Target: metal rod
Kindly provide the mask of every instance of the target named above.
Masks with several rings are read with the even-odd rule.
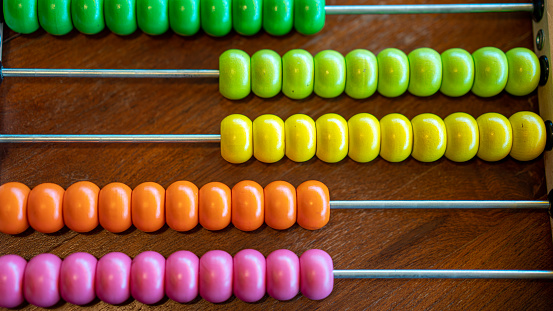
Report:
[[[441,13],[478,13],[501,12],[533,12],[534,7],[532,3],[521,3],[517,4],[509,3],[493,3],[489,4],[430,4],[408,5],[342,5],[326,6],[325,11],[327,15],[349,14],[408,14]]]
[[[0,135],[0,143],[159,143],[163,142],[180,143],[187,143],[200,142],[209,143],[220,142],[220,134],[172,134],[150,135],[113,135],[109,134],[101,135],[83,135],[79,134],[71,135],[58,134],[46,135],[38,135],[30,134],[28,135]]]
[[[453,200],[421,201],[408,201],[394,200],[390,201],[382,200],[377,200],[373,201],[330,201],[330,209],[543,209],[547,210],[550,206],[548,201],[487,201],[475,200],[457,201]]]
[[[20,68],[2,68],[2,75],[5,77],[64,77],[87,78],[219,78],[219,70],[200,69],[196,70],[188,69],[175,70],[171,69],[111,69],[42,69]]]
[[[334,270],[333,274],[335,278],[346,278],[348,279],[357,278],[387,279],[398,278],[402,279],[409,278],[448,279],[553,279],[553,271],[541,270]]]
[[[4,23],[0,22],[0,82],[2,78],[1,76],[2,72],[1,67],[2,58],[3,44],[3,27]]]

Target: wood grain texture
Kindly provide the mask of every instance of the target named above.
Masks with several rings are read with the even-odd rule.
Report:
[[[132,257],[145,250],[157,251],[166,257],[177,250],[186,249],[200,256],[209,250],[222,249],[233,255],[243,248],[254,248],[266,255],[276,249],[287,248],[299,254],[313,247],[329,251],[338,269],[553,269],[553,248],[548,214],[537,211],[466,211],[359,210],[355,211],[333,211],[329,225],[313,233],[296,226],[286,231],[276,231],[265,226],[252,233],[241,232],[232,226],[216,233],[199,228],[181,234],[166,227],[150,234],[131,229],[121,234],[112,234],[99,228],[88,234],[77,234],[66,228],[59,233],[46,235],[30,230],[18,236],[0,235],[0,254],[17,253],[28,259],[48,251],[64,258],[72,252],[88,251],[98,258],[111,251],[121,251]],[[325,182],[335,200],[390,199],[416,200],[471,199],[545,199],[546,192],[543,158],[523,164],[509,158],[497,163],[488,163],[475,159],[467,163],[457,164],[444,159],[427,164],[410,159],[401,163],[388,163],[380,158],[368,164],[358,164],[348,159],[336,164],[327,164],[315,159],[299,165],[286,159],[271,165],[252,160],[242,165],[230,165],[221,158],[218,144],[80,144],[0,145],[0,182],[19,181],[33,187],[44,182],[55,182],[66,188],[76,181],[89,180],[101,187],[117,180],[133,188],[144,181],[155,181],[166,187],[176,180],[189,180],[201,186],[211,181],[219,181],[231,186],[244,179],[255,180],[263,186],[274,180],[285,180],[296,186],[309,178]],[[376,95],[366,100],[354,100],[344,95],[330,101],[313,96],[301,101],[293,101],[282,95],[266,100],[251,96],[236,102],[221,98],[216,80],[152,80],[28,78],[7,78],[0,87],[0,129],[1,133],[128,134],[197,133],[218,134],[220,120],[230,113],[241,113],[253,118],[266,113],[276,114],[284,119],[295,113],[304,113],[316,118],[325,113],[334,112],[348,118],[359,112],[369,112],[380,118],[389,113],[398,112],[412,118],[420,113],[431,112],[443,117],[459,110],[477,116],[487,112],[498,112],[508,116],[520,110],[538,111],[537,94],[519,98],[504,93],[487,100],[469,94],[461,98],[449,98],[440,94],[423,99],[406,94],[393,100]],[[218,55],[230,48],[242,49],[251,54],[262,48],[273,49],[281,55],[292,48],[303,48],[314,54],[324,49],[334,49],[344,54],[356,48],[365,48],[377,53],[386,47],[397,47],[407,52],[420,47],[431,47],[440,52],[456,46],[472,52],[483,46],[495,46],[505,51],[516,46],[533,47],[532,21],[528,14],[512,14],[369,16],[328,16],[324,30],[317,35],[308,37],[295,33],[276,38],[264,33],[251,37],[242,37],[234,33],[224,38],[211,38],[202,33],[187,39],[170,33],[154,38],[139,32],[127,37],[119,37],[106,31],[94,36],[85,36],[74,31],[68,36],[54,37],[43,32],[22,36],[7,30],[3,61],[5,67],[79,68],[218,68]],[[287,302],[279,302],[267,296],[260,303],[246,304],[234,298],[218,306],[199,299],[185,306],[166,299],[153,308],[234,309],[405,309],[466,310],[553,309],[553,282],[543,281],[490,280],[338,280],[330,297],[322,301],[311,301],[301,295]],[[95,300],[87,309],[142,309],[147,307],[133,300],[117,307]],[[385,4],[375,0],[329,0],[327,4]],[[58,309],[79,309],[69,303],[59,303]],[[392,3],[427,3],[431,1],[398,1]]]

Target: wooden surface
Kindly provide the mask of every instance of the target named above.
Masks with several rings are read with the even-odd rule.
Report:
[[[59,233],[46,235],[29,230],[18,236],[0,235],[0,254],[17,253],[28,259],[40,253],[51,252],[63,258],[72,252],[87,251],[98,257],[112,251],[121,251],[133,257],[142,251],[153,250],[165,256],[184,248],[200,256],[210,249],[222,249],[233,255],[243,248],[254,248],[266,255],[275,249],[286,248],[300,254],[310,248],[323,248],[333,257],[335,269],[553,269],[553,248],[548,214],[540,211],[467,211],[360,210],[332,212],[330,224],[314,233],[295,226],[285,231],[276,231],[265,226],[252,233],[242,232],[231,226],[219,232],[210,232],[199,227],[189,232],[175,232],[166,226],[152,235],[131,229],[122,234],[112,234],[99,228],[88,234],[77,234],[66,228]],[[274,180],[285,180],[296,186],[307,179],[317,179],[328,185],[333,200],[392,199],[417,200],[464,199],[525,200],[546,199],[543,158],[522,164],[509,158],[494,164],[475,159],[462,165],[442,159],[434,163],[420,163],[411,158],[401,163],[388,163],[380,158],[368,164],[359,164],[347,159],[337,164],[327,164],[315,159],[299,165],[285,159],[271,166],[252,160],[242,165],[230,165],[221,158],[217,144],[85,144],[75,145],[53,144],[25,145],[2,145],[0,151],[0,182],[19,181],[33,187],[44,182],[55,182],[66,188],[76,181],[88,180],[102,186],[115,181],[126,183],[132,188],[145,181],[155,181],[166,187],[176,180],[189,180],[201,186],[210,181],[219,181],[231,186],[244,179],[255,180],[263,186]],[[537,94],[520,98],[502,94],[488,100],[469,95],[456,99],[437,94],[429,98],[417,98],[408,94],[391,100],[376,94],[368,100],[354,100],[344,95],[332,100],[325,100],[314,96],[302,101],[293,101],[281,95],[267,101],[253,96],[237,102],[226,100],[219,94],[217,80],[181,80],[59,79],[7,78],[0,87],[0,129],[1,133],[126,134],[193,133],[219,134],[219,121],[230,113],[241,113],[253,118],[270,112],[284,118],[296,113],[304,113],[316,118],[325,113],[334,112],[348,118],[359,112],[369,112],[380,118],[389,113],[399,112],[410,118],[427,111],[444,118],[452,112],[465,111],[476,117],[487,112],[498,112],[508,116],[520,110],[538,111]],[[21,36],[7,30],[3,58],[4,67],[91,68],[187,68],[217,69],[219,54],[230,48],[242,49],[251,54],[262,48],[274,49],[281,55],[292,48],[303,48],[314,54],[324,49],[334,49],[344,54],[356,48],[365,48],[377,53],[386,47],[396,47],[408,52],[419,47],[431,47],[440,52],[457,46],[472,52],[483,46],[495,46],[505,51],[518,46],[532,48],[533,40],[530,15],[521,13],[512,14],[369,16],[328,16],[325,28],[320,34],[308,37],[294,33],[278,38],[263,33],[247,38],[234,33],[224,38],[211,38],[202,33],[188,39],[170,33],[154,38],[139,32],[127,37],[119,37],[106,31],[94,36],[85,36],[74,31],[63,37],[54,37],[43,32]],[[200,299],[183,306],[165,298],[156,308],[231,309],[411,309],[505,309],[553,309],[553,282],[543,281],[488,280],[337,280],[332,295],[323,301],[311,301],[300,295],[288,302],[279,302],[267,296],[257,304],[246,304],[233,297],[219,307]],[[327,1],[331,4],[384,4],[374,0]],[[116,309],[96,299],[88,309]],[[121,309],[138,309],[146,306],[130,300]],[[67,303],[56,305],[66,310],[79,308]]]

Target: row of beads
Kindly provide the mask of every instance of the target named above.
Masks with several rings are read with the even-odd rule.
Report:
[[[456,162],[466,162],[477,156],[484,161],[498,161],[509,155],[518,161],[529,161],[538,157],[544,150],[546,143],[546,127],[540,116],[532,112],[522,112],[514,113],[509,119],[498,113],[486,113],[476,119],[465,113],[454,113],[443,119],[433,114],[427,113],[421,114],[410,120],[400,114],[395,113],[384,116],[380,121],[370,114],[364,113],[357,114],[347,121],[338,114],[324,114],[315,121],[308,116],[301,114],[292,115],[285,122],[276,115],[261,115],[253,121],[243,115],[235,114],[227,116],[221,123],[221,154],[226,161],[237,164],[246,162],[253,156],[261,162],[274,163],[286,156],[294,162],[306,162],[314,156],[325,162],[332,163],[338,162],[349,156],[352,160],[363,163],[374,160],[378,155],[390,162],[399,162],[405,160],[411,155],[417,160],[423,162],[433,162],[445,155],[449,159]]]
[[[486,47],[475,51],[472,55],[463,49],[450,49],[440,54],[431,48],[418,48],[407,55],[400,50],[392,48],[385,49],[376,56],[369,51],[360,49],[352,51],[344,57],[337,51],[329,50],[322,51],[313,57],[309,52],[299,49],[289,51],[281,58],[276,52],[269,50],[260,50],[250,58],[248,54],[240,50],[229,50],[220,55],[219,68],[220,73],[219,87],[222,95],[233,100],[245,98],[251,91],[259,97],[268,98],[275,96],[281,91],[288,97],[294,99],[304,99],[314,93],[323,98],[333,98],[345,93],[356,100],[371,97],[376,91],[385,97],[398,97],[407,91],[416,96],[430,96],[440,91],[445,95],[455,97],[464,95],[471,91],[476,95],[482,97],[495,96],[505,89],[510,94],[520,96],[529,94],[538,86],[540,78],[540,67],[539,60],[533,52],[525,48],[515,48],[505,53],[496,48]]]
[[[107,254],[98,260],[89,253],[75,253],[68,256],[62,261],[58,256],[46,253],[35,256],[27,263],[22,257],[15,255],[7,255],[0,257],[0,307],[12,308],[20,305],[24,300],[38,307],[52,307],[61,299],[76,305],[84,305],[93,301],[96,297],[109,304],[121,304],[131,297],[145,304],[156,304],[166,295],[171,299],[180,303],[191,302],[199,295],[204,299],[213,303],[220,303],[229,299],[233,293],[239,299],[246,302],[255,302],[264,297],[266,292],[276,300],[289,300],[301,293],[309,299],[318,300],[326,298],[332,291],[334,283],[332,258],[326,252],[316,249],[307,250],[299,257],[293,252],[283,249],[274,251],[265,258],[258,250],[246,249],[239,252],[233,257],[226,252],[219,250],[209,251],[200,258],[188,251],[179,251],[172,254],[166,259],[160,254],[152,251],[142,252],[133,259],[125,254],[116,252]]]
[[[96,228],[99,224],[106,230],[116,233],[125,231],[132,225],[144,232],[158,231],[166,222],[170,228],[179,231],[188,231],[200,224],[208,230],[220,230],[225,228],[232,222],[239,230],[252,231],[261,227],[264,222],[270,227],[279,230],[288,229],[297,222],[301,227],[310,230],[320,229],[328,223],[330,216],[329,190],[323,183],[316,181],[306,181],[296,189],[289,183],[282,181],[275,181],[262,188],[258,183],[251,181],[241,181],[231,189],[224,184],[217,182],[208,183],[199,189],[193,184],[187,181],[179,181],[172,184],[165,190],[161,185],[151,182],[142,183],[133,190],[121,183],[111,183],[101,189],[90,181],[76,182],[65,190],[59,185],[48,183],[40,184],[31,190],[24,184],[12,182],[0,186],[0,232],[8,234],[18,234],[24,231],[30,226],[39,232],[52,233],[61,230],[65,225],[70,229],[77,232],[88,232]]]
[[[294,27],[298,32],[308,35],[315,34],[323,28],[325,21],[325,0],[319,0],[3,0],[4,17],[7,24],[14,31],[27,34],[38,30],[40,24],[44,30],[53,35],[65,35],[75,28],[85,34],[96,34],[103,30],[106,25],[113,32],[119,35],[129,35],[136,31],[137,25],[144,32],[151,35],[161,35],[170,28],[179,35],[188,36],[196,34],[201,27],[209,36],[226,36],[233,28],[237,33],[248,36],[258,33],[262,27],[270,34],[280,36],[288,33]]]

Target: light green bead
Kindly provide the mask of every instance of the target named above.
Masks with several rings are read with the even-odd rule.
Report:
[[[73,23],[76,29],[85,34],[96,34],[103,30],[105,26],[104,17],[104,0],[72,0],[71,6],[72,18]]]
[[[186,36],[191,36],[196,34],[200,28],[200,0],[169,0],[169,20],[171,29],[179,35]]]
[[[70,0],[38,0],[38,16],[41,27],[47,32],[53,35],[64,35],[68,33],[74,28],[71,20],[70,5]]]
[[[137,0],[137,20],[139,28],[144,32],[150,35],[160,35],[164,33],[168,30],[169,26],[168,9],[168,0]]]
[[[209,36],[219,37],[227,35],[232,30],[232,0],[200,0],[201,27]]]
[[[408,55],[410,76],[408,90],[412,95],[424,97],[430,96],[436,93],[440,88],[442,80],[442,63],[440,54],[434,50],[429,48],[420,48],[413,51]]]
[[[234,49],[230,49],[221,54],[219,61],[219,92],[225,97],[232,100],[237,100],[242,99],[249,95],[251,89],[250,80],[250,58],[248,54],[243,51]]]
[[[463,96],[471,90],[474,82],[474,62],[471,54],[465,50],[457,48],[453,48],[446,51],[441,54],[442,64],[442,84],[440,90],[444,95],[455,97]]]
[[[251,83],[253,93],[262,98],[268,98],[276,96],[282,90],[282,64],[281,57],[274,51],[265,49],[257,52],[251,57],[251,68],[252,72]]]
[[[232,15],[233,27],[236,32],[242,35],[249,36],[256,34],[259,32],[262,26],[262,0],[233,0],[233,11]]]
[[[288,97],[294,99],[304,99],[312,94],[314,87],[314,64],[312,55],[308,51],[298,49],[288,51],[282,58],[283,70],[283,81],[282,92]]]
[[[505,89],[510,95],[521,96],[528,95],[537,88],[540,78],[540,65],[537,56],[530,50],[526,48],[514,48],[506,53],[508,63],[509,71],[507,83]]]
[[[264,30],[268,33],[274,36],[281,36],[289,33],[293,27],[294,21],[293,16],[294,4],[294,0],[263,0],[263,16],[262,21]]]
[[[314,64],[315,68],[314,73],[314,90],[317,95],[324,98],[333,98],[342,94],[345,88],[346,78],[346,66],[344,57],[338,52],[331,50],[326,50],[318,53],[314,58]]]
[[[489,97],[497,95],[505,88],[508,78],[508,63],[505,54],[499,49],[492,47],[486,47],[478,50],[473,53],[473,56],[475,68],[475,75],[474,84],[471,91],[476,95],[482,97]]]
[[[4,18],[8,27],[14,31],[19,33],[28,34],[38,30],[39,26],[37,11],[37,0],[4,0],[3,3]]]
[[[294,26],[297,31],[302,34],[306,35],[310,35],[315,34],[322,30],[324,26],[325,22],[325,0],[294,0],[295,3],[294,8]]]
[[[378,84],[377,89],[380,94],[387,97],[397,97],[403,94],[408,89],[409,81],[409,61],[407,56],[403,51],[393,48],[389,48],[380,52],[377,57],[378,65]]]
[[[104,11],[106,24],[109,29],[114,33],[118,35],[129,35],[135,32],[137,28],[136,15],[136,0],[105,0],[104,5]]]
[[[375,56],[371,51],[360,49],[356,49],[347,54],[345,58],[346,68],[346,80],[345,91],[348,96],[357,99],[362,99],[370,97],[376,92],[378,79],[378,64]]]

